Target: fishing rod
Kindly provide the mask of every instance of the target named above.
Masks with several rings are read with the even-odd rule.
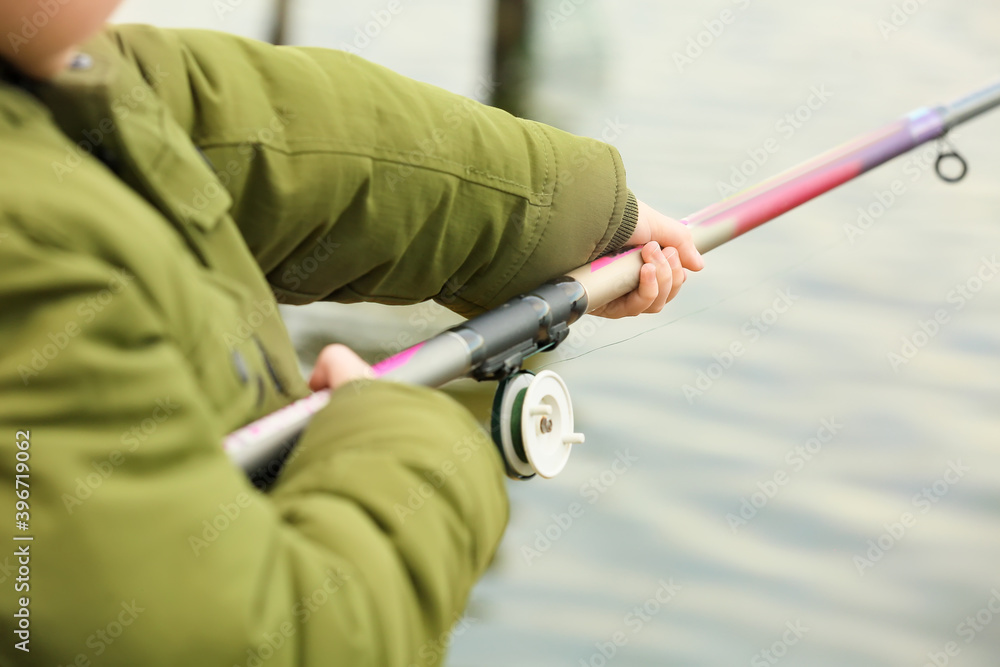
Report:
[[[536,375],[522,370],[523,361],[534,354],[553,349],[567,337],[570,327],[578,318],[636,289],[642,261],[639,247],[598,259],[374,365],[375,377],[410,384],[437,387],[461,377],[500,381],[493,408],[492,436],[504,459],[507,473],[511,478],[552,477],[564,468],[573,445],[584,442],[583,435],[574,431],[572,404],[564,381],[551,371],[543,371]],[[1000,105],[1000,82],[944,106],[917,109],[896,121],[842,145],[721,202],[709,206],[681,220],[690,226],[696,247],[703,254],[922,144],[944,137],[949,130]],[[250,474],[273,464],[283,456],[314,414],[328,404],[331,391],[323,389],[228,435],[223,447],[234,462]],[[951,183],[962,179],[968,170],[965,160],[953,150],[940,152],[935,167],[939,176]],[[956,161],[960,172],[949,176],[942,166],[949,161]]]

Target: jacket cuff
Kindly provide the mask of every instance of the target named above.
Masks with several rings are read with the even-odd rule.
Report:
[[[611,240],[602,253],[602,256],[612,254],[622,249],[631,237],[634,232],[638,222],[638,206],[637,199],[630,189],[627,194],[627,198],[624,211],[621,220]]]

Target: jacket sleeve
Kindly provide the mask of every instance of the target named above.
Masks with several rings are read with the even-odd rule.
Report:
[[[220,450],[223,432],[184,355],[139,278],[126,287],[109,287],[120,268],[93,256],[38,240],[19,227],[0,227],[0,453],[0,510],[8,522],[0,601],[0,664],[175,667],[179,665],[392,666],[438,664],[444,656],[443,638],[464,607],[469,590],[488,565],[508,516],[500,462],[486,437],[464,410],[440,393],[386,383],[352,384],[339,391],[306,432],[276,491],[270,497],[255,492]],[[20,596],[30,597],[30,654],[13,648]],[[14,530],[15,474],[23,472],[30,517],[25,531]],[[10,549],[30,544],[28,588],[10,596],[19,565]],[[30,542],[10,542],[10,533],[35,538]],[[14,444],[29,441],[26,456]]]
[[[234,198],[234,217],[280,300],[290,303],[326,300],[412,303],[434,297],[465,316],[486,309],[623,245],[635,227],[635,211],[619,153],[609,145],[525,120],[394,73],[343,51],[279,47],[213,32],[159,30],[139,25],[115,28],[121,50],[144,71],[166,73],[149,80],[210,161]]]

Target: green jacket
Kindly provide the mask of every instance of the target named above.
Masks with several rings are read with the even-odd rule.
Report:
[[[614,148],[493,110],[337,51],[274,47],[217,33],[131,26],[112,29],[87,44],[71,69],[51,83],[26,82],[4,66],[0,94],[0,514],[10,533],[0,554],[0,662],[4,665],[238,666],[438,664],[471,589],[495,553],[508,515],[501,464],[492,445],[467,412],[437,391],[379,382],[347,385],[310,425],[280,480],[267,495],[257,492],[219,447],[225,434],[308,393],[275,304],[321,300],[414,303],[434,297],[463,315],[474,314],[620,245],[632,232],[623,166]]]

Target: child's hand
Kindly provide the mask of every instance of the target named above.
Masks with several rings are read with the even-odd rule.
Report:
[[[685,268],[696,272],[703,268],[704,262],[694,245],[689,228],[683,224],[656,211],[642,202],[638,201],[639,216],[635,231],[627,243],[627,247],[643,245],[641,253],[644,263],[641,269],[639,286],[636,290],[595,310],[591,314],[608,318],[618,318],[637,315],[643,313],[658,313],[677,293],[686,278]]]
[[[334,391],[343,385],[357,379],[374,379],[375,375],[371,367],[349,348],[340,344],[333,344],[325,347],[319,355],[309,382],[310,388],[314,391],[328,388]]]

